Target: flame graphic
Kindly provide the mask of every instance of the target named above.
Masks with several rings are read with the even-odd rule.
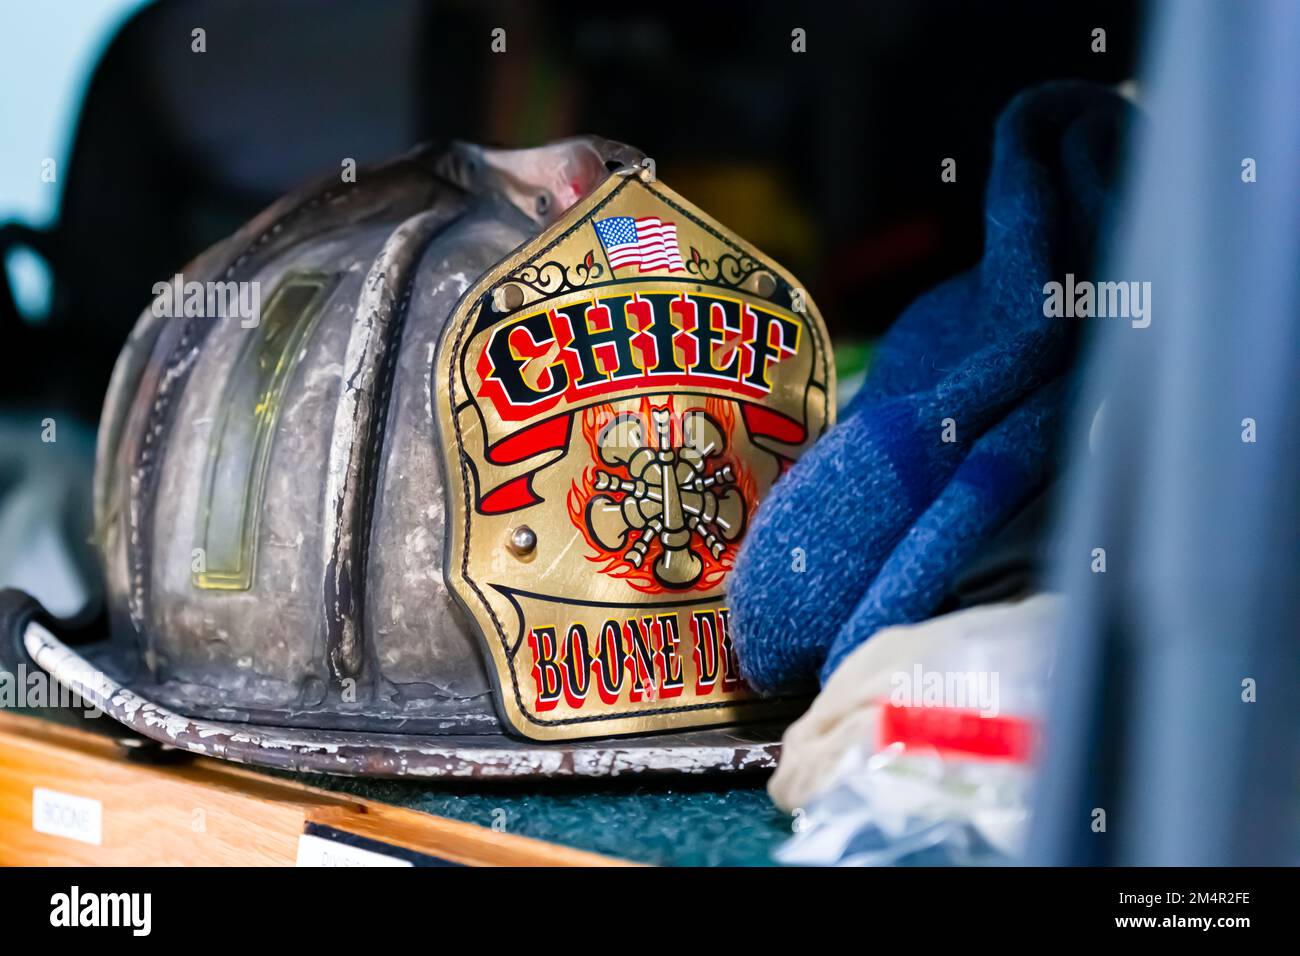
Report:
[[[586,559],[600,565],[599,572],[625,581],[637,591],[659,594],[669,590],[656,580],[652,571],[654,561],[663,549],[659,541],[654,539],[640,568],[623,559],[627,548],[609,552],[596,541],[587,527],[584,515],[589,500],[596,491],[595,476],[598,467],[594,464],[583,470],[580,480],[572,482],[566,501],[570,518],[592,550]],[[727,445],[720,455],[711,460],[713,470],[731,464],[736,487],[744,502],[746,513],[752,515],[757,495],[756,485],[751,472],[743,460],[733,453],[732,439],[736,418],[736,403],[726,399],[706,396],[703,407],[695,403],[682,411],[703,410],[717,422],[726,438]],[[691,547],[704,564],[701,576],[688,590],[708,590],[717,586],[731,569],[738,541],[728,544],[718,559],[696,537]],[[607,468],[600,459],[597,439],[600,429],[616,412],[613,404],[600,404],[585,409],[581,414],[581,431],[594,459],[604,469],[625,478],[630,477],[625,467]],[[642,399],[639,411],[645,436],[655,434],[650,425],[651,408],[668,408],[671,415],[671,439],[675,447],[681,444],[681,415],[675,410],[672,395],[662,404],[652,404],[648,397]],[[634,529],[628,535],[628,547],[637,540],[643,532]],[[621,500],[624,493],[614,492],[615,500]]]

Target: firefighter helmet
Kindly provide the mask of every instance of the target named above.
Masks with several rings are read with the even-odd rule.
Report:
[[[581,137],[519,152],[464,145],[421,149],[386,165],[289,195],[156,289],[115,368],[100,425],[95,478],[96,532],[107,579],[108,634],[87,644],[28,607],[10,612],[11,628],[33,661],[141,734],[198,753],[299,770],[391,776],[603,775],[771,766],[779,724],[800,701],[757,697],[738,677],[724,580],[753,509],[785,468],[830,425],[834,382],[829,343],[817,310],[793,277],[656,180],[653,164],[628,146]]]

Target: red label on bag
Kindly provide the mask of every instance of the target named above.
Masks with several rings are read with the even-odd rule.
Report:
[[[1010,716],[983,716],[979,711],[954,708],[886,705],[882,707],[880,723],[880,743],[882,748],[895,744],[911,747],[933,748],[943,754],[1020,762],[1028,762],[1036,749],[1037,723],[1028,719]]]

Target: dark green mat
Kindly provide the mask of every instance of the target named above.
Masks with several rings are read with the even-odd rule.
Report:
[[[682,866],[771,865],[771,851],[791,834],[791,818],[773,805],[759,777],[729,786],[718,780],[692,781],[687,785],[647,785],[595,788],[569,784],[522,787],[438,787],[424,783],[297,775],[293,778],[310,785],[490,827],[517,834],[644,863]]]

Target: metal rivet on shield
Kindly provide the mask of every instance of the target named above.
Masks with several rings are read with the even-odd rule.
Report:
[[[777,285],[776,281],[772,274],[764,270],[760,270],[751,275],[746,283],[749,289],[760,297],[769,298],[775,293]]]
[[[511,530],[509,538],[509,548],[517,556],[524,557],[530,554],[535,550],[537,543],[536,533],[529,527],[524,524]]]
[[[503,313],[515,311],[523,305],[524,299],[523,289],[515,283],[506,283],[493,290],[492,297],[493,307],[496,312]]]

